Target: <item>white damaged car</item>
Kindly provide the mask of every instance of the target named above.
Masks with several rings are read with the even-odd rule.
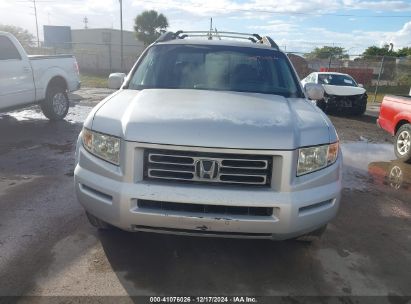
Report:
[[[323,99],[316,101],[317,106],[321,108],[325,112],[329,111],[340,112],[347,110],[352,114],[357,115],[361,115],[365,113],[368,95],[362,85],[357,83],[350,75],[336,72],[313,72],[301,81],[303,86],[308,83],[314,83],[323,85],[325,93]]]

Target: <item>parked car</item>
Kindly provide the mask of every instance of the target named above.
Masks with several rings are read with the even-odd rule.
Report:
[[[377,121],[378,125],[383,129],[395,136],[394,151],[397,157],[398,158],[405,162],[411,162],[411,96],[403,96],[385,95],[381,105],[379,117]]]
[[[343,112],[348,110],[351,114],[358,115],[362,115],[366,112],[367,99],[368,97],[366,91],[361,84],[358,84],[350,75],[336,72],[313,72],[301,81],[303,85],[310,83],[314,83],[323,85],[325,93],[323,99],[315,101],[318,107],[319,107],[324,111]]]
[[[39,104],[45,116],[52,120],[63,119],[67,114],[69,107],[69,100],[66,93],[80,88],[79,72],[77,63],[75,58],[71,55],[37,56],[28,56],[19,42],[12,34],[4,32],[0,32],[0,112],[4,112],[24,107],[35,104]]]
[[[254,43],[220,39],[225,37],[225,33],[220,32],[217,39],[190,38],[190,32],[167,32],[145,50],[123,83],[124,74],[113,74],[108,81],[112,88],[121,88],[98,104],[86,119],[77,143],[74,178],[77,197],[85,209],[90,223],[99,228],[107,228],[112,225],[125,230],[195,235],[283,239],[299,237],[305,240],[317,237],[324,231],[327,224],[336,214],[339,206],[341,189],[342,160],[337,133],[328,117],[305,97],[321,99],[324,91],[320,85],[308,84],[303,89],[289,60],[269,37],[250,36]]]

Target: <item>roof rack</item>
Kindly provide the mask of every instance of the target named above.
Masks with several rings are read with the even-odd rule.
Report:
[[[264,44],[269,46],[277,50],[279,50],[278,46],[273,39],[268,36],[261,36],[258,34],[243,33],[239,32],[219,31],[215,30],[203,31],[187,31],[167,32],[163,33],[155,42],[163,42],[172,40],[177,39],[184,39],[190,37],[205,37],[209,40],[225,38],[239,39],[248,40],[254,43]]]

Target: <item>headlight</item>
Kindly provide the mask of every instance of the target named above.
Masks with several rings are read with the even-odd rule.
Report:
[[[301,148],[299,150],[299,154],[297,172],[297,176],[299,176],[313,172],[329,166],[335,162],[338,156],[339,147],[339,143],[338,142],[331,144],[311,147]]]
[[[85,128],[83,128],[82,133],[82,140],[84,148],[89,152],[98,157],[115,165],[119,165],[120,155],[120,139],[116,137],[100,133],[95,132]]]

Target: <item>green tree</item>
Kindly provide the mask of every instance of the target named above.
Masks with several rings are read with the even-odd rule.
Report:
[[[411,47],[405,47],[400,49],[396,52],[398,57],[402,57],[411,56]]]
[[[306,58],[311,59],[317,58],[322,59],[326,59],[330,58],[330,56],[333,58],[340,58],[338,59],[345,58],[349,58],[348,54],[346,54],[346,50],[345,49],[341,47],[327,46],[320,47],[322,48],[317,47],[312,51],[306,54],[305,55]]]
[[[138,40],[144,42],[145,45],[148,45],[155,41],[161,34],[160,30],[165,30],[169,26],[167,18],[162,14],[160,14],[153,10],[148,11],[143,12],[135,18],[135,23],[134,27],[136,34]]]
[[[378,56],[390,56],[395,57],[397,56],[396,52],[395,52],[391,49],[390,45],[386,44],[381,47],[373,46],[368,47],[363,53],[362,55],[366,58]]]
[[[15,26],[11,25],[4,25],[0,24],[0,31],[8,32],[14,35],[19,41],[25,49],[29,48],[34,46],[35,37],[27,30],[20,27]]]

